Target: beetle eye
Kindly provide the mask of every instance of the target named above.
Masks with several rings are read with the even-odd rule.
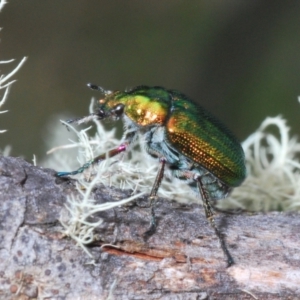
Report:
[[[101,109],[100,109],[94,114],[97,115],[99,119],[103,119],[105,116],[105,112]]]
[[[124,104],[119,104],[115,106],[113,110],[113,113],[118,117],[119,117],[123,114],[124,110]]]

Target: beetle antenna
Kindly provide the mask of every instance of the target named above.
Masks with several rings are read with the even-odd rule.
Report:
[[[97,85],[90,83],[88,83],[87,86],[91,89],[99,91],[106,96],[107,95],[111,94],[112,92],[113,91],[107,90],[106,90],[103,88]]]
[[[70,124],[75,123],[77,125],[84,123],[86,123],[98,118],[97,114],[93,113],[90,114],[90,115],[83,117],[79,118],[71,119],[66,120],[66,123]]]

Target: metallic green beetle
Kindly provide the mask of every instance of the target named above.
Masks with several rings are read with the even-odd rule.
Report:
[[[126,150],[134,141],[139,133],[144,136],[147,151],[150,155],[159,159],[160,166],[149,197],[151,201],[156,197],[166,166],[172,170],[172,174],[179,179],[186,180],[188,185],[199,190],[204,206],[206,215],[220,241],[222,249],[227,257],[228,267],[234,263],[220,232],[215,223],[212,207],[210,201],[225,198],[233,187],[239,186],[245,178],[246,173],[244,153],[240,144],[231,132],[208,112],[183,94],[177,91],[158,87],[139,86],[127,91],[107,91],[96,85],[88,84],[90,88],[102,92],[105,97],[99,100],[99,106],[96,112],[89,116],[68,121],[70,124],[74,122],[78,124],[88,121],[94,118],[100,119],[111,118],[115,120],[122,118],[125,124],[125,131],[122,144],[107,154],[102,154],[87,163],[77,170],[72,172],[57,172],[59,177],[81,173],[91,165],[108,157],[112,157]],[[153,205],[151,205],[152,218],[150,230],[146,233],[152,233],[156,227]]]

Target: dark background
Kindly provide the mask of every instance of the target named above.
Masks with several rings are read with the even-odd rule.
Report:
[[[50,121],[59,123],[62,114],[70,116],[84,116],[87,112],[91,97],[101,95],[87,89],[86,83],[93,82],[111,90],[122,89],[142,84],[157,85],[180,90],[208,109],[222,121],[242,140],[255,130],[266,116],[285,115],[293,129],[293,133],[299,132],[300,107],[297,98],[300,93],[300,1],[189,0],[156,0],[152,1],[132,0],[83,0],[77,1],[63,0],[14,0],[7,4],[0,14],[1,40],[0,60],[15,58],[19,60],[24,56],[30,57],[15,77],[19,81],[13,85],[7,104],[1,109],[9,109],[9,113],[0,116],[0,129],[8,129],[7,133],[1,135],[1,149],[8,144],[13,145],[12,155],[22,155],[31,160],[33,152],[41,159],[46,153],[45,140],[51,137],[48,127]],[[7,74],[13,65],[1,65],[1,73]],[[61,130],[66,130],[62,125]]]

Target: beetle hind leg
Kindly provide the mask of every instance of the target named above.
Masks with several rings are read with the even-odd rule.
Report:
[[[219,240],[222,249],[227,259],[227,267],[229,267],[234,264],[234,261],[226,245],[223,235],[216,225],[212,206],[209,200],[209,196],[201,180],[201,176],[199,176],[194,179],[197,183],[198,188],[203,201],[204,210],[205,210],[206,217],[210,223],[216,234]]]

